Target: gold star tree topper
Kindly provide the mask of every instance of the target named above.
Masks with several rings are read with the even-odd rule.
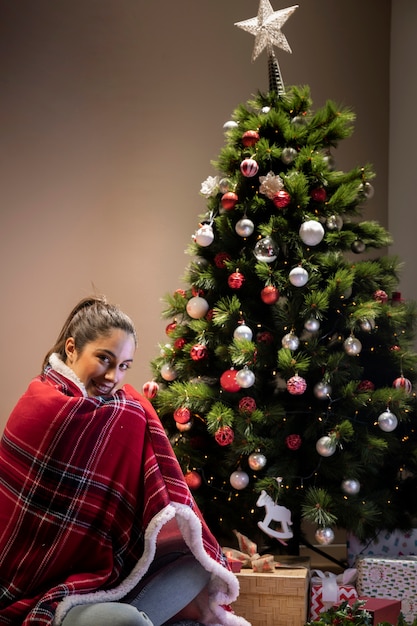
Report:
[[[254,35],[255,41],[252,57],[252,62],[256,59],[262,51],[266,48],[269,56],[273,54],[273,47],[274,45],[290,53],[292,52],[287,40],[281,29],[287,20],[298,7],[298,4],[282,10],[274,11],[269,0],[260,0],[258,15],[253,18],[235,23],[236,26]]]

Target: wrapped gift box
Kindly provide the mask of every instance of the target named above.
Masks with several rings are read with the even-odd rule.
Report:
[[[248,620],[254,626],[304,626],[307,620],[307,613],[309,582],[309,570],[305,567],[290,568],[284,567],[268,573],[256,573],[248,569],[242,569],[240,573],[236,574],[240,584],[240,595],[232,607],[235,612]]]
[[[356,564],[358,573],[356,585],[359,596],[365,596],[375,598],[391,598],[401,601],[401,611],[406,621],[410,624],[417,616],[417,557],[411,556],[407,557],[364,557],[358,558]]]
[[[391,556],[395,557],[402,556],[417,555],[417,529],[412,529],[409,531],[396,531],[392,532],[386,531],[380,531],[378,535],[375,539],[363,543],[355,536],[351,534],[347,534],[347,555],[349,567],[353,567],[358,556]]]
[[[382,622],[386,622],[392,624],[397,624],[401,610],[401,601],[392,599],[382,598],[375,598],[359,597],[358,599],[364,602],[361,609],[367,611],[372,614],[373,621],[373,625],[376,626]],[[349,603],[352,606],[355,600],[350,600]]]
[[[358,595],[355,587],[352,583],[356,577],[356,570],[350,569],[337,576],[333,573],[329,572],[323,572],[320,570],[313,570],[312,573],[310,591],[310,603],[309,620],[313,621],[319,618],[320,614],[331,607],[344,601],[353,601],[357,599]]]

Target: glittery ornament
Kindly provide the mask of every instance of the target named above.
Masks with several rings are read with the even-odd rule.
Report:
[[[385,432],[391,432],[396,429],[398,423],[398,418],[394,415],[388,407],[385,412],[381,413],[378,418],[378,424],[381,430]]]
[[[274,343],[274,337],[272,333],[268,331],[262,331],[258,333],[257,332],[256,339],[257,343],[270,344]]]
[[[318,319],[316,317],[312,316],[306,320],[304,324],[304,328],[309,332],[316,332],[318,331],[320,327],[320,323]]]
[[[305,379],[298,375],[295,375],[289,379],[286,384],[286,388],[291,395],[302,395],[305,391],[307,387],[307,383],[306,383]]]
[[[285,442],[288,449],[294,451],[298,450],[301,446],[302,442],[300,435],[296,434],[291,434],[286,437]]]
[[[190,410],[186,407],[180,407],[175,410],[173,414],[174,420],[178,423],[184,424],[189,422],[191,417],[191,415]]]
[[[159,390],[159,386],[157,382],[155,381],[149,381],[145,383],[144,382],[143,388],[142,388],[144,396],[149,399],[151,399],[155,398]]]
[[[403,389],[407,394],[411,394],[412,390],[412,384],[410,380],[402,376],[396,378],[393,383],[393,387],[397,389]]]
[[[382,290],[378,290],[374,292],[373,297],[374,300],[383,304],[386,304],[388,301],[388,296],[386,292]]]
[[[278,289],[276,287],[272,286],[265,286],[261,291],[261,297],[262,301],[266,304],[273,304],[277,302],[279,298],[280,294]]]
[[[220,384],[222,388],[226,391],[233,393],[239,391],[240,391],[241,387],[236,381],[237,370],[232,369],[228,369],[221,375],[220,380]]]
[[[256,409],[257,407],[256,402],[253,398],[249,396],[244,396],[246,397],[241,398],[238,405],[239,410],[244,413],[253,413]]]
[[[186,306],[186,310],[189,316],[194,319],[200,319],[204,317],[209,309],[209,305],[207,301],[203,297],[199,296],[194,296],[188,301]]]
[[[190,356],[193,361],[198,361],[206,359],[208,356],[208,351],[207,347],[203,344],[195,344],[190,350]]]
[[[223,195],[220,201],[222,206],[224,210],[228,211],[234,209],[239,199],[236,193],[232,192],[229,191],[224,194]]]
[[[237,271],[233,273],[228,277],[228,284],[231,289],[240,289],[243,285],[245,281],[245,277],[244,276],[241,272]]]
[[[302,267],[297,266],[290,271],[289,275],[289,279],[292,285],[297,287],[301,287],[305,286],[308,281],[309,277],[308,272]]]
[[[237,470],[231,474],[230,479],[230,484],[234,489],[239,490],[246,488],[249,483],[249,477],[247,473],[241,470]]]
[[[334,532],[331,528],[327,527],[323,528],[319,528],[315,533],[315,538],[317,542],[318,543],[323,546],[327,546],[331,544],[334,540]]]
[[[274,195],[272,199],[274,206],[280,209],[286,208],[290,203],[291,202],[291,198],[290,194],[286,191],[285,190],[281,190],[274,194]]]
[[[318,187],[311,190],[310,193],[311,198],[316,202],[325,202],[327,195],[326,190],[322,187]]]
[[[188,471],[184,476],[185,481],[188,486],[191,490],[196,490],[200,487],[202,483],[202,479],[200,474],[197,471],[193,470],[192,471]]]
[[[248,464],[250,468],[254,471],[258,471],[262,470],[265,466],[267,462],[267,459],[265,455],[259,452],[255,452],[251,454],[250,454],[248,458]]]
[[[332,456],[336,450],[336,446],[331,437],[326,435],[321,437],[316,443],[316,450],[321,456],[326,457]]]
[[[234,339],[238,339],[250,341],[252,340],[253,334],[252,330],[245,324],[239,324],[241,325],[237,326],[233,334]]]
[[[319,244],[322,240],[324,236],[325,232],[323,227],[321,223],[316,220],[309,220],[301,224],[299,231],[299,235],[301,239],[306,245],[311,246],[315,246]]]
[[[237,373],[236,377],[236,381],[240,387],[245,389],[251,387],[255,382],[255,375],[249,368],[245,367]]]
[[[284,164],[288,165],[292,163],[296,157],[297,156],[297,152],[294,148],[290,147],[285,147],[287,148],[284,148],[281,155],[281,159]]]
[[[355,240],[351,245],[351,250],[356,254],[360,254],[366,251],[366,246],[364,242],[360,240]]]
[[[291,350],[297,350],[300,342],[298,337],[292,332],[290,332],[283,336],[281,341],[283,348],[285,348]]]
[[[229,426],[222,426],[218,428],[214,435],[215,440],[219,445],[223,447],[229,445],[233,442],[234,438],[234,433],[233,429]]]
[[[171,364],[167,363],[163,365],[162,366],[160,372],[161,373],[161,377],[166,381],[172,381],[176,379],[177,377],[177,373],[175,369]]]
[[[357,390],[360,391],[373,391],[375,390],[375,386],[373,382],[369,380],[362,380],[364,381],[360,381],[357,387]]]
[[[252,177],[256,176],[259,170],[259,168],[258,164],[254,159],[250,158],[246,158],[241,162],[240,166],[240,170],[243,175],[244,176],[249,178]]]
[[[212,226],[209,224],[202,224],[196,232],[193,238],[195,242],[199,245],[203,247],[207,247],[213,242],[214,238],[214,234]]]
[[[217,268],[222,269],[226,268],[226,262],[230,260],[231,260],[231,258],[229,254],[224,252],[221,252],[216,254],[214,258],[214,262]]]
[[[331,394],[332,390],[330,384],[324,381],[320,381],[314,386],[313,391],[314,394],[317,399],[324,400],[328,399]]]
[[[362,344],[359,339],[353,336],[349,336],[344,342],[343,344],[345,352],[350,356],[356,356],[361,353],[362,348]]]
[[[347,495],[355,495],[359,493],[360,489],[360,484],[358,480],[354,479],[346,479],[342,481],[341,487],[343,492]]]
[[[242,136],[242,144],[246,147],[253,147],[258,142],[260,138],[259,133],[255,130],[247,130]]]
[[[270,263],[274,262],[277,258],[278,252],[278,247],[271,237],[267,236],[259,240],[256,244],[254,250],[254,254],[257,260],[263,262]]]
[[[253,234],[255,228],[254,224],[251,219],[246,218],[242,218],[237,222],[235,226],[235,230],[238,235],[242,237],[248,237]]]

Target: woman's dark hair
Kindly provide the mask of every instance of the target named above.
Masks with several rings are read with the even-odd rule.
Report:
[[[66,359],[65,345],[68,338],[73,337],[76,350],[81,352],[87,343],[91,342],[102,336],[107,336],[115,329],[120,329],[133,336],[137,346],[137,337],[135,328],[131,319],[116,306],[106,302],[105,298],[93,296],[81,300],[72,310],[63,326],[54,346],[50,349],[45,357],[43,364],[43,368],[48,364],[50,355],[56,352],[65,363]]]

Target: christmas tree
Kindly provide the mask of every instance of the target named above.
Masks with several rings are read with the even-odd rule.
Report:
[[[184,287],[165,297],[166,339],[152,365],[154,380],[143,385],[162,420],[191,489],[214,533],[223,541],[230,540],[234,529],[255,539],[260,536],[280,547],[297,544],[303,519],[314,525],[318,543],[331,544],[336,527],[349,530],[361,539],[372,537],[380,529],[407,529],[417,514],[417,438],[415,430],[415,383],[417,357],[412,350],[416,317],[415,304],[402,301],[398,289],[401,262],[382,252],[392,242],[389,234],[377,221],[364,221],[361,216],[373,191],[373,166],[364,163],[345,173],[336,168],[335,150],[339,142],[352,134],[355,113],[330,101],[314,112],[308,86],[285,89],[273,46],[291,52],[281,27],[297,7],[274,11],[268,0],[261,0],[257,17],[235,24],[255,36],[254,59],[267,50],[270,89],[236,108],[231,121],[225,124],[225,143],[215,164],[216,174],[207,178],[200,190],[207,204],[188,250],[191,258],[184,277]]]

